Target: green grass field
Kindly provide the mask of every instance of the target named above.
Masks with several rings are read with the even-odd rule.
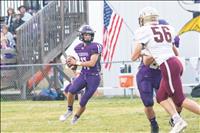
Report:
[[[150,131],[149,123],[143,111],[143,106],[140,99],[136,98],[132,100],[130,98],[117,97],[113,98],[92,98],[88,105],[86,110],[76,125],[71,125],[70,122],[71,118],[63,122],[59,122],[59,116],[65,112],[66,106],[66,101],[28,101],[5,102],[1,102],[1,133],[13,132],[24,133],[32,133],[30,132],[39,133],[43,132],[52,133],[69,133],[73,132],[74,133],[83,132],[87,133],[92,132],[99,132],[106,133],[110,132],[115,133],[149,133]],[[184,133],[200,133],[200,116],[192,113],[186,110],[183,110],[182,115],[184,119],[188,122],[188,126]],[[155,109],[160,128],[160,133],[167,133],[170,131],[170,127],[168,123],[169,119],[168,115],[161,106],[156,103],[155,105]],[[75,110],[78,105],[78,101],[75,101]],[[200,99],[194,99],[199,103],[200,103]]]

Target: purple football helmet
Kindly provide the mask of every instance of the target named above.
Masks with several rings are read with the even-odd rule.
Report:
[[[95,32],[89,25],[83,25],[79,30],[79,40],[80,40],[86,43],[91,43],[93,41]],[[91,40],[89,41],[85,41],[83,35],[84,34],[90,34],[91,36]]]

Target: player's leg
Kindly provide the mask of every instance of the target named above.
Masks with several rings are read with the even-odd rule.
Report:
[[[171,133],[178,133],[184,130],[187,126],[187,124],[176,111],[176,109],[174,103],[169,102],[171,101],[168,97],[168,99],[161,101],[160,104],[171,116],[171,117],[173,120],[174,125],[170,132]]]
[[[66,117],[69,117],[67,116],[71,114],[67,113],[68,112],[68,108],[65,110],[67,110],[64,115],[61,115],[59,119],[61,121],[65,121],[66,119]],[[68,84],[63,93],[65,96],[67,100],[68,98],[68,92],[70,86],[71,86],[71,82],[69,85]],[[68,106],[68,100],[66,101],[67,103]]]
[[[187,98],[183,101],[182,106],[183,107],[190,111],[199,115],[200,115],[200,105],[196,102],[190,99]]]
[[[68,90],[67,99],[67,110],[65,114],[60,116],[60,120],[63,121],[65,121],[68,117],[72,115],[73,111],[74,95],[83,88],[85,88],[83,87],[87,84],[86,83],[84,79],[84,76],[80,75],[80,76],[76,78],[73,82],[74,83],[70,85]]]
[[[64,90],[63,93],[66,99],[67,99],[68,91],[71,84],[72,83],[69,83]]]
[[[100,81],[100,76],[98,75],[87,75],[86,79],[87,83],[87,85],[85,89],[85,92],[81,98],[79,105],[80,103],[80,105],[73,118],[71,122],[71,124],[76,124],[76,123],[82,114],[84,112],[86,108],[86,104],[87,104],[89,100],[93,95],[97,89],[99,85]]]
[[[182,107],[175,105],[176,110],[178,113],[180,115],[182,111]],[[169,123],[171,127],[174,127],[174,123],[172,118],[170,118]],[[171,103],[172,101],[172,105],[174,103],[172,99],[170,97],[169,99]]]
[[[192,112],[197,114],[200,115],[200,105],[194,101],[185,97],[183,93],[183,91],[181,79],[180,74],[177,74],[173,73],[175,71],[177,72],[179,70],[180,72],[178,73],[182,73],[182,69],[181,69],[177,69],[180,68],[182,68],[182,66],[181,62],[177,59],[175,57],[174,62],[178,63],[178,68],[174,68],[174,67],[172,68],[176,69],[173,71],[172,72],[173,82],[172,81],[175,91],[173,97],[172,95],[173,100],[177,106],[181,106],[187,109]]]
[[[155,113],[153,107],[154,106],[148,106],[150,107],[146,107],[144,108],[145,112],[146,115],[151,125],[151,133],[158,133],[159,132],[159,128],[156,118]]]
[[[64,95],[67,100],[67,98],[68,92],[63,92]]]
[[[156,94],[159,88],[160,84],[160,83],[162,76],[161,75],[161,71],[157,69],[153,70],[152,69],[152,73],[154,78],[152,79],[154,79],[153,84],[154,87],[155,89]],[[175,107],[177,111],[179,114],[179,116],[182,110],[182,107],[179,107],[177,106]],[[172,118],[170,118],[169,123],[171,127],[174,127],[174,123]],[[170,97],[169,101],[170,99],[169,103],[170,101],[173,107],[174,105],[172,100]]]
[[[161,64],[160,68],[162,73],[162,78],[161,82],[160,87],[157,93],[157,100],[165,110],[169,113],[173,120],[175,125],[172,129],[171,132],[179,132],[186,128],[187,124],[180,116],[176,110],[176,108],[174,104],[168,97],[171,96],[173,97],[176,91],[177,83],[176,85],[175,81],[177,77],[174,76],[179,75],[180,75],[181,69],[177,64],[176,62],[176,58],[175,57],[167,60],[165,63]],[[175,102],[176,102],[176,105],[180,105],[178,103],[182,103],[180,102],[184,100],[184,96],[180,92],[180,97],[177,98],[177,101],[172,100]]]
[[[86,107],[87,106],[81,107],[83,106],[79,106],[76,112],[71,121],[71,124],[76,124],[80,117],[83,112],[85,111]]]
[[[150,123],[151,127],[151,132],[154,133],[158,133],[159,131],[159,127],[157,122],[156,119],[155,113],[153,109],[153,103],[154,105],[153,96],[153,91],[151,79],[149,77],[145,78],[139,71],[137,74],[137,83],[140,94],[140,96],[144,105],[144,111]]]
[[[174,125],[171,131],[170,132],[170,133],[174,133],[178,132],[178,133],[184,129],[186,128],[187,124],[181,117],[178,113],[177,114],[176,108],[173,102],[171,104],[171,100],[168,98],[165,100],[161,100],[163,101],[159,102],[160,104],[166,111],[167,112],[169,113],[173,121]]]
[[[84,75],[80,74],[80,76],[75,79],[72,84],[69,88],[68,97],[68,110],[73,110],[73,106],[74,98],[75,94],[76,94],[82,89],[86,86],[87,83],[86,82],[84,78]]]
[[[71,83],[65,88],[64,93],[64,94],[67,100],[67,107],[68,105],[68,92],[69,88],[71,85]]]

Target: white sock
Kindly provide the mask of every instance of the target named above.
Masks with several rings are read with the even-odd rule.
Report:
[[[181,118],[179,114],[177,113],[172,116],[172,118],[175,125]]]

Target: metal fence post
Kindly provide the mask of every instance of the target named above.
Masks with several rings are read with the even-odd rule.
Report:
[[[32,77],[35,82],[35,73],[34,75],[35,71],[34,73],[35,69],[34,71],[34,66],[31,67],[32,69],[31,68],[32,72],[33,77]],[[35,88],[36,86],[34,81],[33,86],[33,91],[35,95]]]
[[[21,98],[24,100],[28,99],[27,98],[26,83],[27,82],[23,83],[22,87]]]

